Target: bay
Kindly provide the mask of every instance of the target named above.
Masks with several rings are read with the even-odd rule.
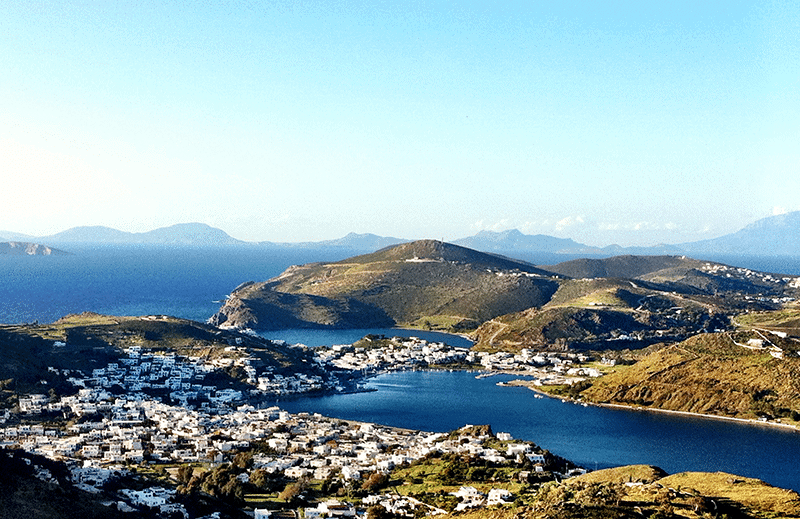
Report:
[[[387,337],[416,337],[431,342],[441,342],[457,348],[470,348],[474,343],[467,338],[457,335],[439,332],[422,330],[413,330],[398,328],[371,328],[369,329],[349,329],[345,330],[331,329],[294,329],[259,332],[259,335],[267,339],[276,340],[282,340],[290,344],[300,344],[311,347],[320,347],[347,344],[351,344],[368,335],[381,335]]]
[[[689,471],[720,471],[763,480],[773,485],[800,491],[800,432],[764,425],[646,411],[638,411],[592,406],[586,407],[552,398],[536,398],[536,393],[525,388],[497,386],[497,382],[509,379],[503,376],[476,379],[476,374],[462,371],[406,371],[380,375],[370,380],[367,386],[375,391],[352,394],[294,398],[275,402],[291,413],[309,412],[342,419],[363,421],[416,430],[445,432],[467,425],[489,424],[495,432],[510,432],[515,438],[531,441],[588,469],[593,469],[632,464],[656,465],[670,473]]]
[[[672,473],[684,470],[720,470],[764,480],[775,485],[800,491],[800,434],[768,427],[647,412],[578,406],[551,399],[538,399],[527,389],[495,386],[502,378],[475,379],[473,374],[458,372],[409,372],[381,375],[368,382],[375,392],[280,401],[281,406],[292,412],[306,411],[415,429],[445,432],[468,424],[491,424],[495,431],[506,431],[591,469],[634,463],[655,464]],[[75,247],[71,256],[30,257],[0,256],[0,323],[51,322],[67,314],[89,311],[114,315],[166,314],[201,321],[208,319],[232,290],[244,281],[262,281],[277,275],[291,265],[319,261],[334,261],[352,256],[358,251],[341,250],[285,249],[273,250],[255,247],[209,249],[148,247]],[[290,330],[266,333],[267,337],[315,346],[350,343],[371,332],[387,335],[412,335],[457,346],[468,346],[456,336],[385,330]],[[713,258],[735,266],[791,274],[800,274],[800,262],[795,258],[768,257],[754,258]]]

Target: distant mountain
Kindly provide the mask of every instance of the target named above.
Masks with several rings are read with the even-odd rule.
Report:
[[[526,235],[516,229],[499,232],[484,230],[473,236],[456,240],[451,243],[458,245],[485,252],[506,253],[514,251],[529,252],[567,253],[571,254],[589,251],[593,253],[600,253],[599,249],[575,242],[571,239],[558,238],[545,235]]]
[[[11,231],[0,231],[0,241],[6,241],[29,242],[35,242],[39,241],[37,237]]]
[[[276,248],[328,248],[347,249],[355,251],[375,251],[390,246],[411,241],[403,239],[391,237],[384,237],[369,233],[363,233],[361,234],[352,232],[341,238],[314,242],[268,242],[270,241],[259,242],[259,245]]]
[[[690,255],[696,257],[721,255],[756,256],[800,256],[800,211],[761,219],[734,233],[712,239],[676,244],[624,247],[617,245],[598,247],[583,244],[568,238],[561,238],[545,235],[527,235],[516,229],[499,232],[481,231],[472,236],[455,240],[450,243],[478,251],[519,258],[536,263],[557,263],[567,256],[600,258],[624,255]],[[77,227],[49,236],[35,237],[9,231],[0,231],[0,241],[12,241],[61,245],[78,243],[99,244],[149,244],[199,246],[234,246],[239,245],[258,246],[274,249],[329,249],[337,251],[341,259],[346,254],[371,252],[412,240],[381,236],[369,233],[350,233],[338,239],[309,242],[247,242],[234,239],[222,230],[200,223],[184,223],[141,233],[130,233],[103,226]]]
[[[76,227],[53,235],[41,238],[41,241],[58,244],[67,243],[82,243],[116,245],[123,245],[127,244],[136,245],[172,245],[195,246],[222,246],[243,245],[247,243],[233,238],[222,230],[200,223],[184,223],[140,233],[132,233],[101,226]]]
[[[140,234],[146,243],[203,246],[221,246],[242,245],[248,243],[233,238],[223,231],[205,224],[199,223],[185,223],[158,229]]]
[[[710,254],[753,255],[800,256],[800,210],[790,213],[768,217],[757,221],[734,233],[717,238],[682,244],[677,245],[689,254]]]
[[[27,255],[31,256],[36,255],[66,255],[70,253],[64,251],[36,243],[26,242],[6,242],[4,243],[0,243],[0,255]]]
[[[39,238],[42,241],[46,241],[52,243],[97,243],[116,244],[125,243],[131,240],[132,234],[107,227],[101,226],[82,226],[69,229],[56,234]]]
[[[594,247],[576,242],[571,239],[560,238],[544,235],[526,235],[515,229],[501,232],[482,231],[473,236],[456,240],[453,243],[485,252],[490,252],[519,257],[545,253],[550,254],[595,257],[606,257],[626,255],[715,255],[764,256],[800,256],[800,211],[761,219],[734,233],[711,239],[671,245],[665,244],[643,247],[636,246],[626,247],[611,245],[604,247]]]
[[[547,235],[527,235],[515,229],[500,232],[486,231],[480,231],[476,235],[456,240],[453,243],[480,251],[501,254],[516,257],[526,257],[535,256],[541,261],[541,255],[556,256],[610,257],[620,255],[680,255],[686,252],[678,246],[664,244],[646,247],[623,247],[615,244],[604,247],[596,247],[580,243],[568,238],[559,238]]]

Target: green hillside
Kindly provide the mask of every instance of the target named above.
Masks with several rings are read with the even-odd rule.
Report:
[[[699,331],[728,327],[728,320],[725,310],[701,297],[684,295],[655,288],[647,288],[641,283],[615,278],[584,279],[563,280],[558,290],[545,306],[499,317],[483,324],[475,333],[479,348],[515,350],[522,348],[549,349],[577,348],[594,350],[637,348],[664,341],[677,341]]]
[[[279,328],[286,315],[292,315],[305,326],[330,327],[386,326],[386,315],[393,323],[408,325],[446,321],[455,325],[472,326],[496,316],[545,304],[559,286],[554,276],[528,264],[436,241],[425,240],[395,246],[373,253],[333,263],[318,263],[293,267],[268,282],[248,284],[235,291],[212,320],[213,324],[244,327]],[[355,308],[354,300],[362,305],[357,322],[342,316],[337,319],[323,319],[288,301],[277,309],[271,305],[277,298],[274,293],[316,295],[315,304],[334,309],[342,305]]]
[[[51,324],[35,325],[0,325],[0,388],[8,392],[47,392],[51,387],[59,392],[74,390],[65,380],[64,371],[75,370],[90,374],[92,369],[104,367],[110,362],[116,362],[124,353],[125,347],[138,346],[157,352],[172,353],[208,359],[240,355],[235,351],[229,351],[231,344],[246,348],[249,355],[257,357],[266,366],[271,366],[278,372],[307,371],[309,363],[304,350],[278,345],[261,338],[218,329],[213,326],[183,319],[163,316],[122,317],[85,313],[65,317]]]

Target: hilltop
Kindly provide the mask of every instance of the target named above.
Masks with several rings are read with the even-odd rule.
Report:
[[[581,259],[543,267],[442,242],[426,240],[395,245],[373,253],[334,262],[293,266],[269,281],[245,283],[235,290],[209,322],[224,327],[273,329],[307,327],[362,328],[398,325],[458,331],[474,330],[480,348],[518,350],[525,347],[552,348],[578,347],[592,349],[639,347],[661,341],[676,342],[698,332],[727,328],[730,315],[753,309],[775,309],[799,292],[798,278],[765,273],[679,256],[622,256],[603,259]]]
[[[248,283],[235,290],[211,321],[214,325],[261,328],[280,328],[288,314],[305,327],[367,327],[397,324],[414,325],[445,323],[449,326],[472,326],[499,315],[545,304],[558,288],[557,276],[525,263],[437,241],[423,240],[389,247],[373,253],[331,263],[314,263],[290,268],[276,278],[260,283]],[[354,314],[339,312],[339,308],[356,309],[360,319],[354,319]],[[300,301],[287,298],[286,294],[313,296]],[[336,317],[329,319],[322,319],[314,315],[322,313]]]

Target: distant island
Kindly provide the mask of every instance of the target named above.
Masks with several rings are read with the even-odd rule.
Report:
[[[701,258],[714,255],[747,256],[800,256],[800,210],[761,219],[734,233],[716,238],[685,243],[622,247],[618,245],[599,247],[582,244],[571,239],[542,235],[527,235],[515,229],[499,232],[483,230],[472,236],[453,240],[453,244],[484,252],[520,258],[543,254],[578,257],[607,257],[623,255],[687,255]],[[140,233],[126,232],[103,226],[75,227],[53,235],[37,237],[10,231],[0,231],[0,236],[11,241],[40,243],[63,248],[81,245],[194,247],[228,248],[233,247],[258,247],[273,250],[327,250],[348,251],[354,254],[372,252],[390,246],[418,240],[381,236],[369,233],[350,233],[341,238],[311,242],[275,242],[267,241],[251,242],[235,239],[222,230],[202,223],[183,223]]]

